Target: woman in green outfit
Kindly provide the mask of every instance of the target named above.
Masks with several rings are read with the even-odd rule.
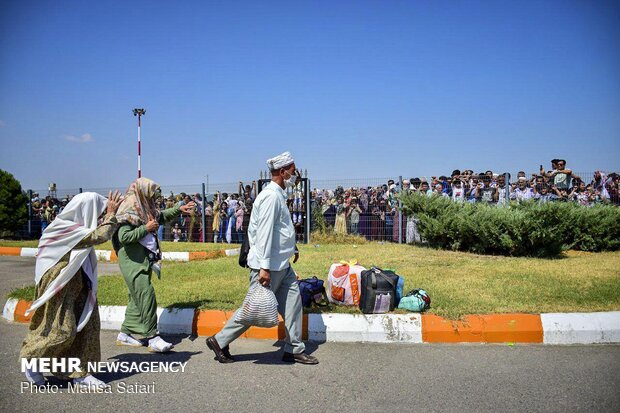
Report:
[[[160,277],[161,254],[157,237],[158,226],[170,221],[182,213],[189,213],[196,207],[194,202],[161,211],[157,210],[155,200],[161,195],[160,186],[148,178],[139,178],[131,184],[115,216],[120,226],[112,240],[118,258],[118,262],[129,290],[129,298],[124,321],[117,339],[117,345],[138,346],[148,346],[151,352],[166,352],[171,350],[173,346],[158,335],[157,326],[157,306],[155,294],[151,281],[151,275],[153,271]]]
[[[87,364],[101,361],[100,342],[100,321],[97,303],[97,258],[92,247],[109,240],[117,227],[115,214],[120,202],[120,193],[109,194],[108,199],[96,193],[83,193],[75,196],[43,233],[38,245],[35,274],[35,300],[25,314],[33,313],[28,334],[23,343],[20,353],[21,358],[29,360],[41,358],[80,358],[79,371],[54,372],[55,376],[67,380],[72,380],[74,384],[100,390],[107,385],[91,375]],[[45,377],[40,373],[26,368],[26,380],[36,385],[45,385]],[[107,212],[100,225],[98,219],[107,208]]]

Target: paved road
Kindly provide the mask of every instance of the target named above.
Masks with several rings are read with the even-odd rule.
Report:
[[[20,288],[34,283],[35,259],[30,257],[22,257],[0,256],[0,296],[2,305],[4,305],[6,295],[13,289]],[[114,273],[121,273],[117,263],[98,263],[98,271],[99,275],[108,275]]]
[[[309,350],[322,361],[318,366],[287,365],[280,362],[281,352],[276,342],[253,340],[237,340],[230,349],[241,361],[228,365],[221,365],[214,361],[202,338],[174,337],[176,352],[166,355],[149,354],[143,349],[131,349],[114,346],[115,332],[101,331],[102,359],[112,361],[180,361],[188,363],[184,373],[106,373],[99,376],[111,384],[113,394],[69,394],[65,389],[59,394],[32,394],[28,388],[22,393],[18,357],[21,342],[27,331],[27,326],[2,321],[0,327],[0,411],[91,411],[132,412],[157,411],[259,411],[282,412],[305,411],[416,411],[461,412],[502,411],[519,412],[620,411],[620,346],[466,345],[394,345],[329,343],[320,345],[309,344]],[[21,261],[3,259],[0,263],[0,290],[7,291],[5,276],[14,283],[20,273],[31,268]],[[154,394],[119,394],[119,385],[155,384]],[[51,384],[65,385],[52,379]]]

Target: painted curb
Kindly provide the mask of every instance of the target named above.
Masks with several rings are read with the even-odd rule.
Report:
[[[31,303],[30,301],[18,300],[16,303],[13,313],[13,321],[21,323],[29,323],[31,318],[33,314],[26,315],[25,313],[28,308],[30,308]]]
[[[544,344],[585,344],[616,343],[620,343],[620,312],[605,312],[603,313],[556,313],[542,314],[541,317],[544,333]]]
[[[105,250],[95,250],[95,252],[98,261],[106,261],[111,262],[111,261],[115,262],[116,260],[116,254],[114,254],[114,259],[112,256],[113,251]]]
[[[422,314],[423,330],[422,342],[432,343],[543,343],[543,329],[540,315],[516,314],[469,315],[458,321],[445,319],[431,314]]]
[[[25,257],[36,257],[38,250],[38,248],[21,248],[20,256]]]
[[[192,308],[158,308],[157,315],[158,313],[158,329],[161,333],[168,334],[193,334],[193,323],[195,315],[195,310]]]
[[[422,315],[413,313],[404,315],[396,314],[309,314],[308,331],[309,340],[317,342],[375,342],[386,343],[397,342],[422,343]]]
[[[240,250],[239,248],[237,249],[229,249],[225,250],[226,257],[227,256],[235,256],[240,254]]]
[[[372,315],[327,313],[323,314],[304,314],[302,327],[303,339],[318,342],[428,343],[540,343],[556,345],[560,344],[620,344],[620,311],[590,313],[510,314],[469,315],[458,321],[450,320],[431,314],[376,314]],[[198,310],[191,308],[158,308],[158,329],[165,334],[193,334],[199,336],[210,336],[218,332],[233,315],[233,311],[209,310]],[[126,306],[99,306],[101,329],[119,331],[124,319]],[[30,301],[8,299],[3,308],[3,318],[11,322],[27,323],[31,319],[24,313],[30,306]],[[281,316],[278,326],[271,328],[250,327],[241,337],[247,338],[282,340],[287,336]]]
[[[189,261],[190,256],[189,252],[162,252],[162,260],[167,261],[178,261],[185,262]]]
[[[164,334],[192,334],[195,314],[194,308],[174,308],[170,309],[162,308],[157,308],[158,320],[158,330]],[[101,330],[113,330],[120,331],[120,329],[125,317],[126,306],[99,306],[101,326]],[[32,316],[25,316],[25,312],[30,306],[31,302],[22,300],[13,299],[9,299],[4,307],[3,316],[6,320],[13,322],[28,323]]]
[[[196,336],[211,336],[220,331],[229,319],[233,317],[235,311],[209,310],[197,310],[194,322],[194,327],[193,331]],[[286,336],[285,325],[280,315],[277,327],[267,328],[251,327],[240,337],[245,338],[283,340]],[[308,315],[304,315],[302,325],[302,339],[308,340]]]
[[[115,330],[120,331],[120,329],[125,317],[126,306],[99,306],[100,319],[101,325],[101,330]]]
[[[11,256],[21,256],[22,248],[20,247],[0,247],[0,255]]]
[[[3,309],[3,318],[4,318],[9,321],[14,321],[14,317],[16,306],[18,302],[19,301],[15,298],[10,298],[5,304],[4,308]]]
[[[239,255],[240,249],[235,249],[218,250],[206,251],[182,252],[162,252],[162,259],[166,261],[173,261],[184,262],[200,260],[205,260]],[[37,248],[15,247],[0,247],[0,256],[11,256],[32,257],[36,257],[38,250]],[[117,256],[115,252],[110,250],[95,250],[98,261],[117,262]]]

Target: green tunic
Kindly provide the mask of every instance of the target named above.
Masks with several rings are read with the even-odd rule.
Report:
[[[60,373],[53,373],[58,377],[65,380],[84,377],[88,374],[87,367],[88,362],[101,362],[100,343],[100,319],[97,304],[94,308],[90,318],[82,330],[77,333],[77,323],[80,318],[88,297],[89,289],[81,268],[64,287],[43,305],[34,311],[29,328],[29,332],[22,345],[20,356],[29,360],[33,358],[51,358],[74,357],[80,358],[80,366],[81,372],[74,372],[70,374]],[[108,241],[118,226],[114,215],[107,217],[102,224],[94,231],[77,244],[74,249],[87,248]],[[70,252],[62,257],[57,264],[45,272],[36,288],[35,299],[39,298],[51,282],[57,278],[63,268],[69,264]]]
[[[139,241],[146,236],[148,232],[145,225],[135,226],[127,223],[120,226],[112,240],[113,246],[118,257],[118,262],[128,288],[128,304],[126,309],[125,318],[121,328],[122,332],[145,338],[151,337],[157,334],[157,306],[155,294],[151,281],[152,272],[146,249]],[[177,206],[160,212],[159,224],[165,224],[179,215],[181,209]]]

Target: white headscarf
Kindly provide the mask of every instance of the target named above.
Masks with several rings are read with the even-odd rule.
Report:
[[[103,212],[107,204],[107,199],[96,193],[87,192],[75,196],[49,226],[45,230],[39,242],[35,273],[35,284],[39,284],[43,275],[51,268],[58,263],[63,256],[70,252],[70,259],[68,265],[62,269],[58,277],[49,284],[47,288],[26,312],[27,315],[44,304],[64,287],[82,267],[91,282],[91,290],[78,324],[77,331],[81,331],[88,321],[96,304],[97,280],[97,259],[93,248],[73,249],[77,244],[96,229],[98,218]]]

